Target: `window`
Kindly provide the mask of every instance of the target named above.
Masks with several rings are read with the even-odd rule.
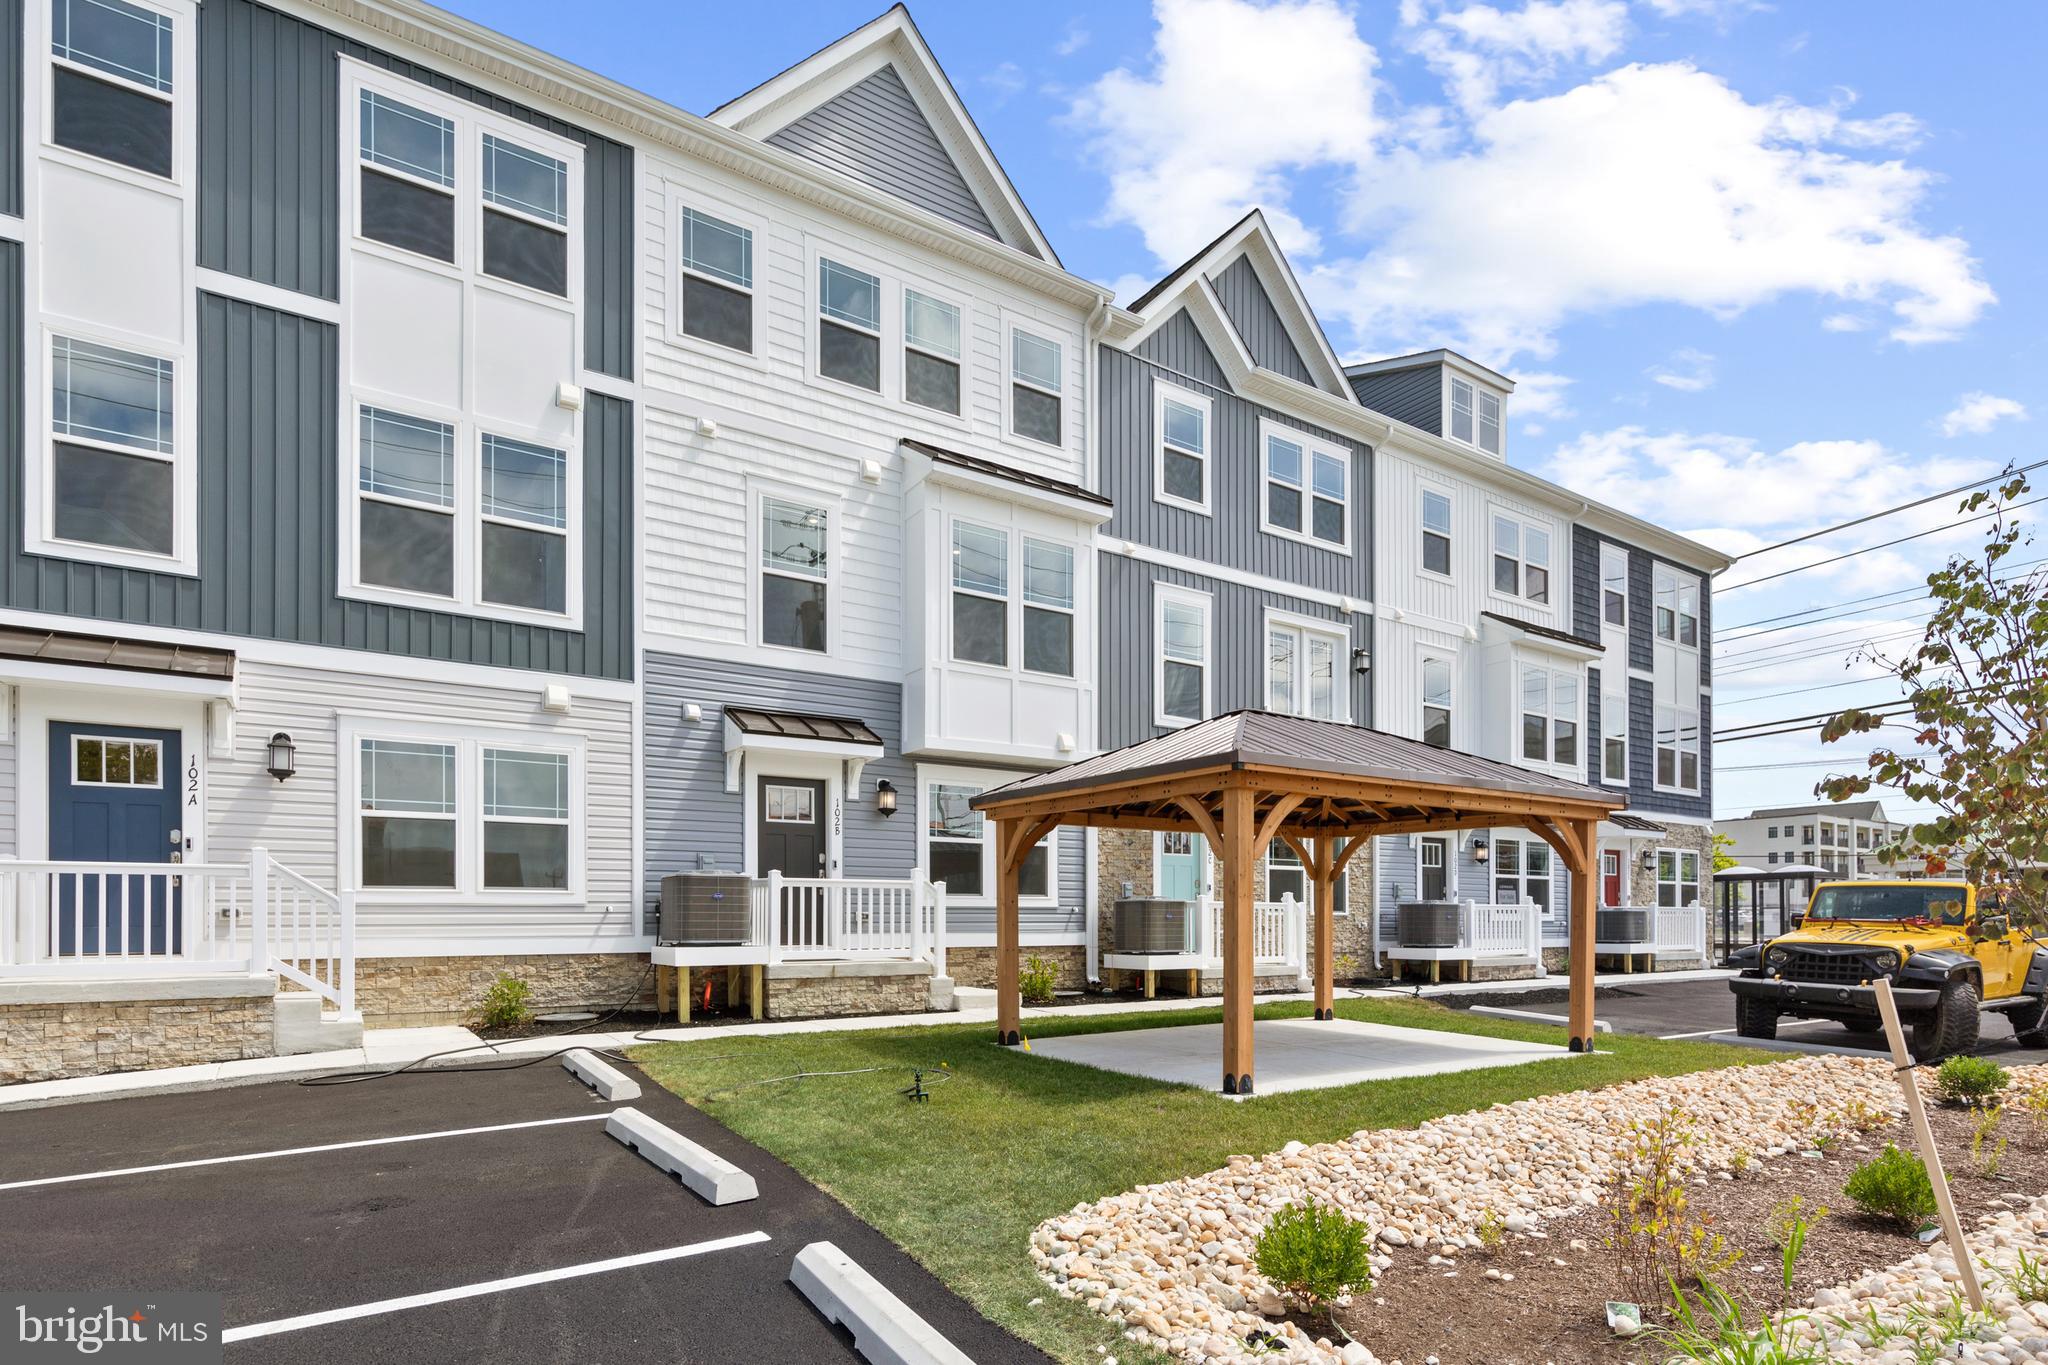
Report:
[[[1767,837],[1773,839],[1778,838],[1778,827],[1774,825],[1767,827]]]
[[[904,294],[904,397],[907,402],[957,416],[961,414],[962,311],[958,306],[908,288]]]
[[[1422,740],[1437,748],[1450,749],[1453,741],[1454,673],[1452,662],[1443,658],[1425,657],[1422,661]]]
[[[1698,710],[1660,706],[1657,710],[1656,758],[1656,786],[1696,793],[1700,786],[1700,731]],[[1807,825],[1803,841],[1810,846],[1813,842],[1813,828]]]
[[[1345,709],[1338,682],[1338,661],[1349,642],[1347,637],[1304,625],[1267,619],[1267,659],[1266,708],[1275,712],[1327,720],[1341,720]]]
[[[1551,889],[1551,851],[1548,845],[1538,839],[1516,835],[1496,836],[1492,844],[1492,860],[1494,871],[1494,902],[1501,905],[1534,904],[1548,917],[1554,914]]]
[[[1835,841],[1833,825],[1823,823],[1820,827],[1820,844],[1824,847],[1832,847]]]
[[[1155,679],[1155,694],[1158,698],[1156,722],[1167,727],[1200,721],[1207,714],[1209,695],[1209,600],[1204,596],[1161,588],[1156,591],[1155,633],[1159,671]]]
[[[1020,330],[1011,331],[1011,431],[1018,436],[1055,446],[1062,445],[1062,391],[1063,349],[1060,344]]]
[[[681,327],[684,335],[741,352],[753,352],[753,231],[685,206],[682,212],[682,236]]]
[[[765,645],[822,652],[827,650],[829,510],[772,497],[761,498],[761,640]]]
[[[1305,904],[1309,899],[1309,889],[1305,867],[1296,851],[1283,840],[1276,838],[1269,844],[1264,867],[1264,893],[1261,899],[1271,902],[1278,902],[1289,896]]]
[[[359,229],[362,236],[398,248],[451,263],[455,261],[455,124],[449,119],[422,110],[372,90],[362,90],[359,105],[359,152],[360,166]]]
[[[1475,442],[1475,390],[1473,384],[1461,379],[1451,379],[1451,437],[1468,445]]]
[[[1549,603],[1550,536],[1548,530],[1497,514],[1493,519],[1494,559],[1493,587],[1497,592],[1520,597],[1534,603]]]
[[[952,658],[961,661],[1002,666],[1008,665],[1009,575],[1009,538],[1005,532],[956,521],[952,537],[953,635]]]
[[[400,591],[452,598],[455,594],[455,434],[453,426],[365,406],[359,412],[357,570],[361,583]]]
[[[1074,671],[1073,652],[1075,621],[1074,548],[1026,537],[1023,542],[1024,605],[1023,610],[1023,667],[1029,671],[1071,677]]]
[[[159,741],[80,735],[73,735],[71,783],[76,786],[107,786],[161,788],[163,784],[161,761],[162,747]]]
[[[564,297],[568,296],[568,164],[488,133],[482,137],[482,273]]]
[[[1626,693],[1619,691],[1608,691],[1602,696],[1600,714],[1604,781],[1624,785],[1630,781],[1628,757],[1629,737],[1628,733],[1629,719]]]
[[[1813,846],[1815,842],[1813,825],[1802,826],[1801,839],[1803,845],[1809,847]]]
[[[1451,574],[1452,556],[1452,503],[1449,495],[1425,489],[1422,494],[1421,518],[1422,526],[1422,568],[1429,572],[1447,576]]]
[[[173,361],[57,335],[51,342],[51,529],[56,539],[169,558],[185,548],[176,543],[179,507]]]
[[[1450,434],[1452,438],[1469,445],[1475,445],[1491,454],[1499,455],[1502,450],[1502,402],[1498,395],[1478,388],[1468,380],[1454,377],[1450,381],[1451,409]]]
[[[565,452],[486,433],[482,441],[481,497],[482,505],[480,597],[488,603],[554,613],[567,611],[567,460]]]
[[[1657,903],[1660,907],[1675,908],[1690,905],[1698,900],[1699,858],[1695,852],[1660,850],[1657,856]]]
[[[1770,851],[1767,856],[1768,863],[1774,865],[1779,862],[1779,853],[1776,851]]]
[[[1653,575],[1654,591],[1656,602],[1656,631],[1658,638],[1689,648],[1698,648],[1700,584],[1696,577],[1658,564]]]
[[[485,747],[482,752],[483,822],[483,884],[486,888],[567,889],[569,884],[570,828],[569,765],[567,755]]]
[[[1574,673],[1524,665],[1522,669],[1522,756],[1525,760],[1575,766],[1579,762],[1578,733],[1578,678]]]
[[[1304,433],[1261,421],[1262,442],[1265,452],[1265,490],[1262,525],[1265,530],[1292,538],[1319,542],[1342,549],[1348,548],[1348,509],[1349,459],[1341,450],[1319,446]]]
[[[121,0],[51,0],[51,94],[52,140],[58,145],[156,176],[170,178],[175,173],[173,89],[174,29],[171,17]]]
[[[1602,620],[1605,625],[1625,628],[1627,624],[1628,552],[1622,547],[1602,542],[1600,549],[1601,595]]]
[[[371,888],[455,889],[456,885],[457,802],[456,795],[456,747],[452,744],[366,739],[361,742],[360,785],[361,885]]]
[[[879,393],[881,387],[880,282],[877,276],[821,258],[819,284],[819,339],[818,372],[825,377]]]
[[[1496,455],[1500,454],[1502,449],[1502,406],[1501,399],[1493,393],[1482,391],[1478,394],[1478,417],[1479,445],[1481,449]]]
[[[809,825],[817,823],[816,806],[817,789],[808,785],[792,785],[771,783],[764,786],[764,816],[768,823],[788,823]]]
[[[993,899],[996,888],[992,845],[983,816],[969,804],[987,788],[977,785],[933,781],[926,793],[926,876],[934,882],[945,882],[948,899]],[[1018,876],[1020,898],[1049,898],[1052,894],[1052,859],[1056,831],[1045,838],[1026,857]]]
[[[1158,437],[1155,452],[1155,496],[1158,500],[1206,513],[1208,509],[1207,466],[1211,404],[1209,398],[1155,383],[1154,426]]]

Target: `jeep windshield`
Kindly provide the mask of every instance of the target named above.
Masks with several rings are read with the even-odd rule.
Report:
[[[1871,885],[1867,886],[1827,886],[1818,890],[1807,916],[1809,920],[1899,921],[1920,920],[1949,924],[1962,924],[1965,912],[1965,897],[1956,887],[1914,887]]]

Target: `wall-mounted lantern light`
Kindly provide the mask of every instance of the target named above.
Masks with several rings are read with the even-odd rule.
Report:
[[[1642,867],[1646,869],[1654,868],[1657,860],[1657,854],[1655,849],[1647,846],[1642,850],[1641,861]]]
[[[1355,647],[1352,652],[1352,666],[1355,673],[1364,675],[1370,671],[1371,659],[1369,651],[1363,647]]]
[[[1488,841],[1483,836],[1472,840],[1471,849],[1473,858],[1476,863],[1482,865],[1487,864],[1490,858],[1490,849]]]
[[[276,732],[271,738],[266,748],[266,766],[268,773],[281,782],[295,774],[296,768],[296,749],[290,735],[285,732]]]
[[[879,814],[885,817],[891,816],[897,811],[897,790],[888,779],[879,779],[876,785],[876,808]]]

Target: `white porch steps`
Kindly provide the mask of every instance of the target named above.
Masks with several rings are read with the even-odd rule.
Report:
[[[291,991],[274,995],[273,1047],[275,1056],[285,1056],[358,1047],[363,1043],[363,1025],[359,1016],[347,1021],[336,1011],[323,1011],[324,998],[311,992]]]

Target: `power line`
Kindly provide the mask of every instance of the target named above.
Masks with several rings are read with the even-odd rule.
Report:
[[[1767,634],[1796,629],[1856,615],[1868,604],[1902,606],[1915,601],[1931,599],[1932,595],[1923,585],[1841,602],[1825,604],[1782,615],[1722,628],[1726,631],[1744,631],[1748,633],[1731,635],[1716,631],[1715,647]],[[2031,568],[2048,563],[2048,557],[2005,564],[2008,570]],[[2016,573],[1992,575],[1992,582],[2008,582],[2024,576]],[[1795,621],[1795,617],[1810,617],[1804,621]],[[1882,600],[1891,598],[1900,599],[1891,603]]]
[[[1717,774],[1733,772],[1759,771],[1838,766],[1839,759],[1818,759],[1814,760],[1743,765],[1715,765],[1714,770]],[[1933,756],[1926,753],[1899,755],[1903,758],[1923,758]]]
[[[2016,469],[2007,469],[1979,480],[1846,522],[1812,531],[1735,557],[1734,563],[1861,525],[1969,491],[1999,480],[2030,472],[2048,465],[2048,459]]]
[[[1806,687],[1728,699],[1716,699],[1716,710],[1768,699],[1774,699],[1853,686],[1863,683],[1896,680],[1893,674],[1882,674],[1876,677],[1860,679],[1849,679]],[[1889,702],[1873,703],[1883,705]]]
[[[1784,664],[1796,663],[1843,652],[1841,646],[1834,645],[1803,652],[1754,661],[1731,668],[1716,668],[1714,676],[1718,679],[1738,675]],[[1866,647],[1918,636],[1922,633],[1917,629],[1909,629],[1887,635],[1871,637],[1860,642],[1859,647]]]
[[[1862,625],[1796,640],[1778,641],[1751,649],[1720,656],[1716,661],[1717,666],[1734,660],[1750,658],[1777,650],[1817,646],[1829,641],[1846,639],[1870,632],[1867,628],[1898,627],[1908,623],[1918,628],[1924,626],[1924,620],[1913,621],[1872,619]]]
[[[1828,558],[1719,588],[1718,592],[1727,593],[1747,588],[1794,574],[1833,564],[1881,549],[1956,529],[1962,526],[2035,505],[2048,499],[2044,497],[1967,518],[1945,526],[1939,526],[1847,552]]]

